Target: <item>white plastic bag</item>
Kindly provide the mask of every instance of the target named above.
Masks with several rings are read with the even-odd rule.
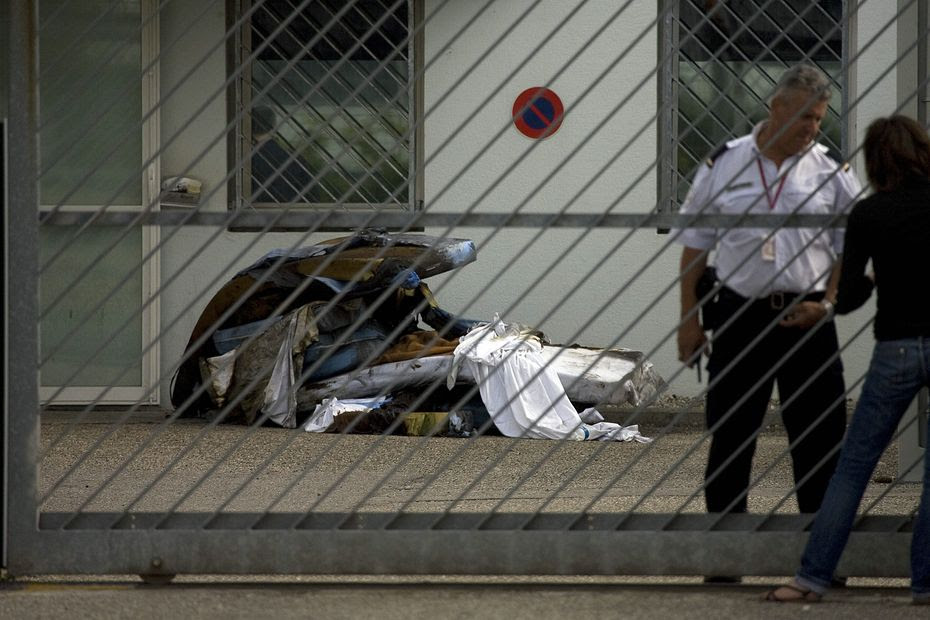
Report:
[[[324,432],[333,424],[335,417],[345,412],[366,412],[380,407],[392,398],[387,397],[360,399],[346,399],[340,400],[334,397],[325,399],[319,404],[303,426],[303,430],[310,432]]]

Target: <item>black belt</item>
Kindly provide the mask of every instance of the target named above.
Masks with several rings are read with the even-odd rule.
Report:
[[[783,291],[776,291],[765,296],[752,298],[752,305],[761,309],[781,310],[795,302],[799,296],[804,300],[810,300],[817,301],[823,299],[824,292],[813,292],[802,296],[800,293]],[[724,286],[720,291],[720,297],[729,299],[740,304],[746,303],[749,299]]]

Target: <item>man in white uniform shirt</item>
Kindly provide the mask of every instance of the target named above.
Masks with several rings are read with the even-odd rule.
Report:
[[[673,231],[684,246],[681,258],[681,322],[678,332],[679,359],[690,365],[701,362],[702,351],[709,352],[709,387],[705,412],[712,439],[705,477],[705,496],[708,512],[746,512],[748,488],[756,435],[760,429],[776,380],[792,456],[798,503],[801,512],[817,512],[835,466],[845,428],[845,389],[832,310],[844,230],[827,228],[749,228],[709,229],[693,228]],[[755,127],[751,134],[730,141],[700,166],[681,213],[728,214],[836,214],[848,210],[861,191],[853,172],[826,155],[827,148],[815,142],[830,99],[830,81],[816,68],[801,64],[786,71],[771,97],[768,119]],[[696,312],[698,300],[694,288],[713,249],[717,274],[723,284],[717,308],[721,317],[709,342]]]

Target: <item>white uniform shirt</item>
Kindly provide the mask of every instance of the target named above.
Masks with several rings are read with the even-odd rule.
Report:
[[[726,149],[712,161],[708,160],[698,169],[691,189],[681,209],[681,214],[783,214],[794,213],[827,215],[846,212],[859,197],[861,186],[854,173],[828,156],[826,147],[817,143],[799,155],[787,158],[779,169],[759,152],[756,137],[762,125],[758,124],[751,134],[729,141]],[[692,228],[672,230],[680,244],[696,249],[715,249],[715,263],[719,277],[724,284],[744,297],[761,297],[775,291],[792,292],[824,291],[833,264],[842,251],[845,231],[841,229],[801,228],[780,228],[774,234],[774,260],[763,259],[762,242],[771,229],[759,228],[735,228],[729,229]],[[763,174],[768,186],[768,196],[762,179]],[[776,203],[770,209],[770,199]],[[778,188],[784,177],[780,193]]]

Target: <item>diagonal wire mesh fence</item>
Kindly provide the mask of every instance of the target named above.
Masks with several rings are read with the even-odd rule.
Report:
[[[11,152],[27,152],[35,163],[32,176],[7,178],[9,193],[39,217],[10,219],[10,258],[19,279],[35,273],[11,322],[11,351],[35,376],[9,385],[17,406],[40,415],[10,418],[10,463],[22,469],[9,483],[11,565],[15,570],[78,572],[422,572],[776,574],[791,572],[841,447],[843,430],[867,368],[875,308],[788,332],[782,322],[830,289],[848,209],[865,195],[859,129],[874,117],[904,112],[922,119],[926,89],[926,2],[748,0],[727,2],[484,1],[414,0],[217,0],[195,4],[169,0],[38,1],[34,7],[5,8],[11,48],[6,106]],[[906,544],[916,511],[927,425],[925,392],[910,409],[872,478],[843,570],[851,575],[906,575]],[[812,65],[829,80],[829,95],[803,101],[767,139],[780,145],[813,107],[823,106],[819,136],[766,178],[761,155],[727,165],[719,154],[740,148],[742,136],[776,126],[771,93],[798,63]],[[728,315],[679,361],[676,337],[728,294]],[[689,308],[679,303],[709,262],[722,277]],[[739,276],[775,247],[778,252],[750,295]],[[741,238],[741,258],[728,263],[718,244]]]

